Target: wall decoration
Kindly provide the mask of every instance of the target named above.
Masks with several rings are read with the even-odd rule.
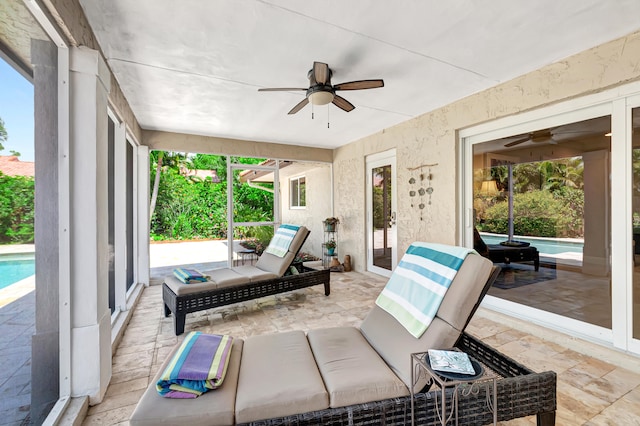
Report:
[[[412,168],[408,168],[409,171],[413,173],[419,170],[419,174],[417,178],[413,176],[409,179],[409,184],[413,185],[419,182],[420,187],[415,191],[412,186],[409,192],[409,196],[411,197],[411,207],[413,208],[417,202],[413,202],[417,194],[420,198],[420,202],[416,205],[420,211],[420,220],[423,220],[423,211],[426,206],[424,198],[428,195],[428,199],[427,202],[429,206],[432,203],[431,198],[434,189],[432,185],[433,176],[430,168],[437,166],[438,162],[432,164],[425,164]],[[424,168],[428,168],[428,172],[424,174]]]

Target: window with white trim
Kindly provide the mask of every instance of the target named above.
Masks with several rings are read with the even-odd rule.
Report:
[[[305,176],[298,176],[300,177],[290,178],[290,207],[293,209],[301,209],[306,208],[306,180]]]

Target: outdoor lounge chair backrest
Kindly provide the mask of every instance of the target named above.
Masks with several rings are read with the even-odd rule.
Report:
[[[425,352],[429,349],[443,349],[453,347],[467,324],[470,316],[475,310],[477,303],[486,291],[488,280],[495,279],[492,262],[485,258],[471,253],[465,259],[449,288],[438,310],[435,318],[421,337],[418,339],[413,336],[392,316],[376,304],[361,325],[361,332],[371,345],[407,386],[411,386],[411,372],[410,353]],[[417,390],[426,383],[418,383]]]
[[[271,272],[279,276],[283,276],[291,264],[304,243],[310,231],[305,226],[300,226],[290,245],[287,253],[282,258],[264,251],[256,263],[256,267],[264,271]]]

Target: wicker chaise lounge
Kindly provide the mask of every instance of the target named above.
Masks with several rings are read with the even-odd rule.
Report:
[[[499,270],[488,259],[469,253],[462,264],[436,312],[436,316],[423,334],[416,338],[390,314],[376,304],[359,327],[339,327],[311,330],[252,336],[244,340],[235,339],[224,385],[193,400],[178,400],[162,398],[155,389],[155,381],[173,357],[171,353],[136,407],[130,420],[131,426],[187,424],[212,426],[236,424],[267,425],[410,425],[412,416],[410,386],[415,390],[413,415],[417,424],[440,424],[437,408],[439,390],[430,390],[430,383],[426,376],[412,382],[411,354],[434,348],[458,347],[499,375],[497,382],[497,420],[504,421],[537,414],[539,425],[555,425],[556,395],[556,374],[552,372],[535,373],[463,332]],[[480,425],[492,423],[493,417],[487,405],[487,390],[481,388],[476,392],[461,392],[457,394],[459,424]],[[453,398],[448,398],[449,409]]]
[[[316,285],[323,284],[326,296],[330,295],[330,270],[318,270],[306,267],[301,264],[293,265],[293,261],[306,240],[310,232],[305,226],[300,226],[292,240],[287,253],[280,257],[264,251],[255,265],[243,265],[238,267],[204,271],[210,278],[208,282],[185,284],[173,276],[166,276],[163,285],[164,316],[174,315],[174,329],[176,335],[183,334],[185,326],[186,314],[236,303]],[[295,266],[295,274],[291,273],[291,266]]]

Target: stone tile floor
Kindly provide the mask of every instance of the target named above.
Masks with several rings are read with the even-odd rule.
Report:
[[[558,425],[640,425],[640,359],[585,342],[480,308],[469,325],[468,331],[504,353],[536,371],[552,370],[558,373]],[[297,329],[308,330],[313,328],[360,324],[386,280],[373,274],[352,272],[348,273],[332,273],[332,295],[325,298],[320,287],[306,289],[188,315],[186,330],[199,330],[212,333],[228,333],[239,337]],[[145,289],[114,357],[112,379],[103,402],[90,408],[82,425],[127,425],[129,417],[152,377],[171,349],[181,338],[173,335],[172,317],[164,318],[162,312],[161,285],[151,285]],[[511,425],[535,425],[535,416],[501,423]]]
[[[31,398],[31,338],[35,330],[34,326],[35,310],[35,292],[31,291],[27,295],[18,297],[0,308],[0,326],[3,331],[0,335],[0,425],[19,425],[28,420]]]

